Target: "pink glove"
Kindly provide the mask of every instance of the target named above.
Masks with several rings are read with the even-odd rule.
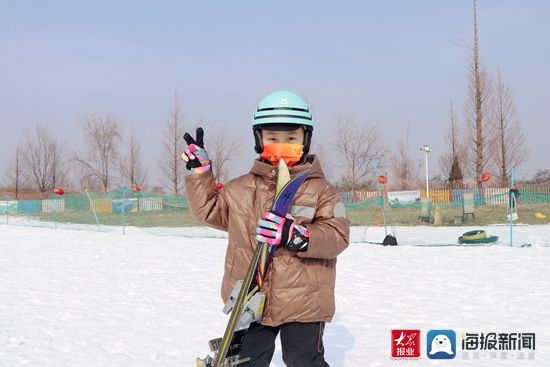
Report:
[[[203,136],[204,138],[204,130],[200,127],[196,129],[196,139],[186,132],[184,135],[184,139],[188,145],[188,147],[181,157],[184,162],[186,162],[186,168],[196,174],[201,174],[210,170],[211,168],[211,163],[207,152],[204,147]]]
[[[192,169],[194,174],[200,174],[209,171],[211,168],[210,160],[207,151],[203,148],[200,147],[195,144],[190,144],[181,157],[182,157],[183,161],[187,163],[188,169]]]
[[[257,235],[256,238],[259,242],[267,243],[275,246],[282,245],[293,251],[306,251],[309,241],[309,232],[307,228],[298,224],[296,224],[294,218],[289,214],[283,217],[268,211],[262,217],[259,221],[256,230]]]

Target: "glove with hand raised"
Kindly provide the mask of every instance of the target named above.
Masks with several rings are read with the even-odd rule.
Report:
[[[196,140],[190,134],[186,132],[184,135],[184,139],[188,145],[187,149],[184,152],[181,157],[184,162],[186,162],[186,169],[191,170],[195,174],[201,174],[206,172],[211,169],[211,163],[207,152],[204,148],[204,143],[203,141],[204,133],[203,129],[200,127],[196,129]]]
[[[309,238],[310,234],[307,228],[296,223],[293,217],[289,213],[285,216],[280,216],[270,211],[266,211],[259,221],[256,230],[257,235],[256,239],[261,242],[268,243],[275,246],[283,245],[284,246],[291,251],[299,252],[300,251],[306,251],[309,243]]]

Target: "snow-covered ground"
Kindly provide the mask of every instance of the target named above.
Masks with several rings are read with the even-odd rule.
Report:
[[[209,237],[217,236],[203,229],[177,230],[127,228],[125,237],[118,228],[107,232],[0,225],[0,366],[194,366],[195,357],[207,354],[207,341],[223,333],[226,320],[219,295],[226,240],[222,238],[195,238],[178,236],[205,233]],[[391,248],[363,243],[359,241],[382,241],[384,228],[354,228],[352,234],[353,244],[338,258],[337,311],[334,321],[325,328],[326,357],[332,366],[550,366],[550,226],[519,226],[515,228],[515,244],[532,243],[530,248],[508,247],[508,228],[503,226],[487,227],[488,232],[502,237],[497,245],[488,247],[419,247],[411,245],[455,244],[457,236],[470,228],[446,228],[416,227],[395,229],[400,246]],[[533,359],[519,359],[510,355],[505,359],[481,355],[480,360],[463,359],[460,352],[454,360],[431,360],[427,358],[425,336],[429,329],[452,329],[458,332],[536,332],[536,350]],[[422,359],[410,361],[390,360],[390,329],[420,329],[422,333]],[[272,365],[282,367],[281,352],[278,346]]]

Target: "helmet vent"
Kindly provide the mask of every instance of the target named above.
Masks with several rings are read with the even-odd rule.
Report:
[[[277,114],[275,115],[271,115],[255,116],[255,118],[256,120],[266,118],[295,118],[308,120],[312,120],[313,119],[309,116],[292,115],[282,114]]]
[[[271,107],[267,108],[259,108],[258,107],[257,112],[269,111],[278,110],[288,110],[292,111],[309,112],[309,109],[298,108],[292,107]]]

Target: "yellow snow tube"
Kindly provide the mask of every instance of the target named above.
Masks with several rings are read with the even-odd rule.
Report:
[[[481,230],[472,230],[474,231],[469,231],[464,233],[462,236],[463,240],[471,241],[474,240],[483,239],[487,238],[487,235],[485,231]]]

